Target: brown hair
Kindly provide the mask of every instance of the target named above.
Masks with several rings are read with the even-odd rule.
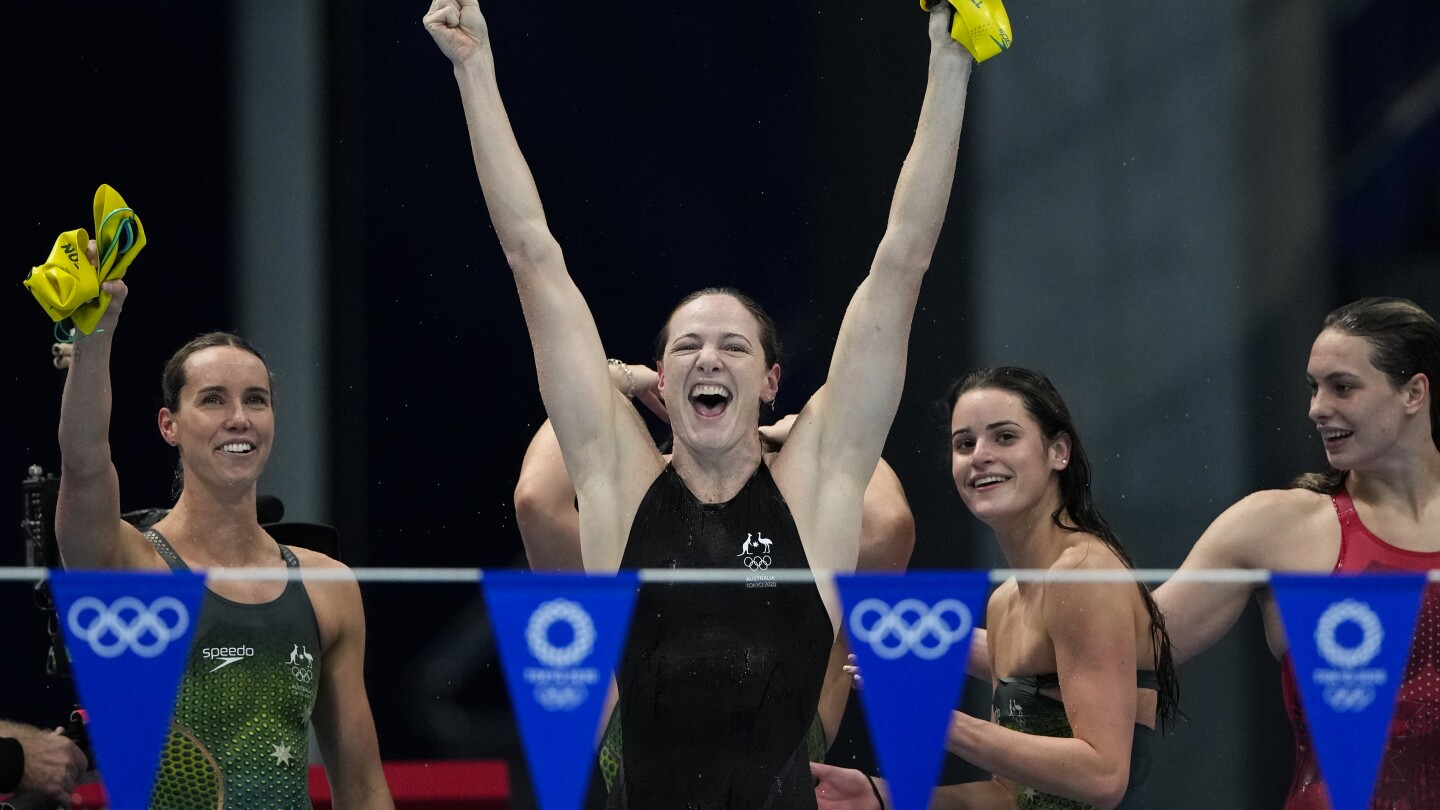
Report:
[[[209,348],[231,346],[251,353],[265,365],[272,399],[274,395],[274,378],[263,356],[248,340],[234,333],[217,331],[199,335],[177,350],[165,364],[162,374],[162,406],[173,413],[180,409],[180,395],[186,383],[185,364],[192,355]],[[171,493],[173,499],[178,499],[184,485],[183,464],[177,459]]]
[[[1053,524],[1064,531],[1090,534],[1105,543],[1128,569],[1136,567],[1110,525],[1099,512],[1092,497],[1090,466],[1079,435],[1067,406],[1050,380],[1042,373],[1018,367],[995,367],[972,371],[952,384],[945,398],[947,421],[963,393],[980,389],[993,389],[1012,393],[1020,399],[1026,410],[1036,421],[1046,441],[1052,441],[1062,434],[1070,439],[1069,463],[1057,473],[1060,504],[1051,516]],[[1146,584],[1136,581],[1149,615],[1158,686],[1157,716],[1163,730],[1172,726],[1179,714],[1179,686],[1164,617]]]
[[[1418,374],[1424,374],[1432,386],[1440,379],[1440,326],[1430,314],[1410,300],[1387,297],[1372,297],[1358,300],[1332,311],[1324,321],[1322,331],[1329,330],[1363,339],[1371,345],[1371,364],[1385,375],[1393,387],[1400,388]],[[1332,496],[1344,489],[1349,471],[1329,467],[1326,471],[1306,473],[1295,479],[1290,486]],[[1429,393],[1429,412],[1432,442],[1440,451],[1440,400],[1432,389]]]
[[[665,348],[668,342],[670,321],[678,310],[702,297],[713,295],[722,295],[731,297],[741,304],[757,321],[760,331],[758,336],[762,350],[764,362],[767,368],[780,362],[781,346],[776,324],[769,314],[754,300],[738,290],[727,287],[707,287],[688,294],[678,302],[667,317],[656,339],[654,347],[654,360],[659,361],[663,360]]]

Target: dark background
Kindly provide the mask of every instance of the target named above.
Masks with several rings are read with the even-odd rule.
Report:
[[[1003,566],[988,538],[961,509],[948,477],[937,401],[947,381],[977,363],[1038,364],[1067,392],[1096,458],[1097,496],[1142,566],[1175,567],[1208,519],[1245,491],[1281,484],[1322,459],[1303,420],[1302,358],[1324,311],[1362,294],[1401,294],[1440,312],[1440,39],[1440,9],[1424,0],[1288,3],[1266,11],[1225,3],[1224,27],[1126,2],[1033,10],[1014,0],[1017,49],[977,69],[953,202],[917,316],[905,396],[886,454],[906,485],[918,523],[916,567]],[[503,94],[573,276],[590,301],[610,355],[641,361],[674,300],[701,285],[736,285],[768,306],[788,342],[779,412],[797,410],[821,382],[845,302],[868,268],[924,91],[925,19],[910,2],[810,4],[742,1],[730,5],[486,3]],[[424,4],[312,2],[318,71],[319,266],[299,267],[323,289],[319,368],[277,368],[280,445],[286,442],[286,376],[318,375],[322,420],[294,429],[324,432],[324,503],[297,518],[337,525],[351,566],[505,567],[524,564],[510,502],[521,453],[543,416],[514,288],[484,211],[450,69],[419,23]],[[271,4],[18,4],[7,7],[3,98],[8,139],[0,217],[16,285],[0,302],[10,429],[0,455],[16,486],[31,463],[58,472],[55,429],[62,375],[50,366],[50,326],[18,281],[44,258],[57,233],[88,223],[95,185],[113,184],[143,217],[151,242],[127,279],[132,290],[114,353],[112,441],[126,509],[167,505],[173,454],[153,433],[161,364],[188,337],[215,328],[306,334],[297,324],[255,324],[239,301],[288,294],[240,266],[240,88],[263,78],[238,57],[237,17]],[[519,757],[475,588],[367,585],[369,686],[385,758]],[[1250,615],[1218,650],[1182,673],[1189,719],[1158,755],[1169,807],[1273,806],[1286,783],[1289,745],[1274,666]],[[40,675],[45,633],[26,586],[0,583],[7,661],[0,715],[47,724],[69,707],[68,687]],[[1284,196],[1254,176],[1303,143],[1314,153],[1307,195]],[[1305,57],[1319,67],[1295,87],[1281,81],[1298,45],[1250,39],[1254,31],[1293,30],[1308,20]],[[1178,108],[1085,105],[1077,88],[1093,72],[1103,98],[1185,98]],[[1093,138],[1080,181],[1042,172],[1048,157]],[[1230,224],[1172,218],[1169,202],[1193,194]],[[1234,134],[1220,146],[1173,136],[1156,122]],[[1260,96],[1314,99],[1286,120]],[[1070,223],[1093,217],[1093,244],[1067,242]],[[1212,684],[1207,665],[1246,685],[1243,695]],[[1227,379],[1223,409],[1208,408],[1215,372]],[[19,536],[0,547],[0,566],[20,563]],[[1122,17],[1134,37],[1092,33]],[[1240,445],[1235,457],[1207,458],[1206,446]],[[1308,233],[1285,223],[1297,211],[1312,211]],[[1266,252],[1290,236],[1304,255]],[[1092,210],[1066,202],[1080,192],[1098,201]],[[18,523],[18,494],[0,520]],[[1241,89],[1207,107],[1218,86]]]

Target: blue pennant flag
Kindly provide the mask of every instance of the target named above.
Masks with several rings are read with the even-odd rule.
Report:
[[[87,729],[112,810],[147,809],[180,682],[185,669],[204,594],[203,574],[120,571],[71,571],[51,571],[50,584],[80,698],[89,715]]]
[[[638,577],[634,571],[621,571],[616,576],[484,572],[483,589],[538,802],[543,810],[575,810],[582,805],[595,755],[595,740],[610,680],[628,630],[638,588]]]
[[[960,571],[835,577],[845,610],[843,624],[865,684],[861,693],[876,755],[897,810],[925,810],[943,762],[946,731],[963,684],[972,631],[983,616],[983,607],[990,585],[985,571]]]
[[[1385,573],[1361,575],[1272,574],[1270,582],[1282,615],[1306,720],[1334,810],[1364,810],[1370,805],[1424,589],[1425,574]]]

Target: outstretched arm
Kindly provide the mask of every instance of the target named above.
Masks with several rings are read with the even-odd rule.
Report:
[[[909,332],[921,282],[931,260],[950,197],[972,59],[950,36],[951,6],[938,3],[929,20],[930,52],[927,85],[916,134],[897,183],[886,229],[868,275],[849,304],[836,344],[826,383],[811,401],[796,427],[794,441],[816,454],[808,460],[820,470],[850,477],[856,493],[871,475],[897,407],[904,379]]]
[[[1189,580],[1184,575],[1214,569],[1261,569],[1294,567],[1294,562],[1277,553],[1289,538],[1297,535],[1308,539],[1314,535],[1295,529],[1305,521],[1306,507],[1314,496],[1298,490],[1257,492],[1236,503],[1215,519],[1192,548],[1176,575],[1155,590],[1155,599],[1164,615],[1176,666],[1208,649],[1234,625],[1257,588],[1257,584]]]
[[[118,476],[111,457],[108,437],[112,405],[112,390],[109,367],[112,343],[128,290],[123,281],[106,281],[103,288],[114,297],[93,333],[74,343],[61,405],[59,440],[61,455],[61,476],[55,519],[56,536],[66,568],[139,567],[145,545],[140,533],[121,519]]]
[[[640,497],[625,487],[615,492],[616,481],[649,481],[660,469],[659,459],[627,401],[610,386],[602,345],[591,313],[567,271],[559,245],[550,232],[534,181],[516,140],[499,93],[487,25],[475,0],[434,0],[423,24],[453,65],[464,108],[474,162],[491,220],[515,279],[535,355],[541,393],[578,490],[589,507],[583,542],[597,545],[585,555],[599,570],[618,566],[628,514]],[[606,497],[585,498],[586,490],[600,480],[611,484]]]

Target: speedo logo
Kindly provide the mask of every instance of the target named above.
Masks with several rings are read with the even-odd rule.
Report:
[[[255,655],[255,650],[247,646],[240,647],[219,647],[203,648],[200,653],[204,659],[212,661],[219,661],[220,663],[208,672],[213,673],[241,660]]]

